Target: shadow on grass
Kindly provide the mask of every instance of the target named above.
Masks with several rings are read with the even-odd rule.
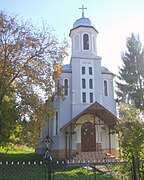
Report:
[[[32,162],[37,161],[42,161],[44,156],[45,155],[39,155],[34,153],[24,154],[23,153],[19,154],[10,154],[0,153],[0,161],[3,162],[7,162],[5,161],[12,162],[30,162],[28,161]]]
[[[55,171],[54,175],[55,179],[62,180],[71,180],[75,179],[82,180],[86,179],[87,180],[92,180],[96,179],[101,180],[113,180],[113,178],[109,176],[107,176],[103,174],[98,173],[91,171],[86,170],[81,167],[68,167],[64,166],[60,168],[62,169],[60,170]]]

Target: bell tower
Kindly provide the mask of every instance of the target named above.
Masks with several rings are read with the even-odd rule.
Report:
[[[89,105],[95,102],[95,101],[100,102],[100,90],[102,89],[101,80],[101,57],[97,56],[97,45],[96,41],[98,33],[98,32],[92,23],[89,18],[85,18],[84,14],[84,10],[87,9],[83,5],[81,9],[82,11],[82,17],[74,22],[73,27],[70,31],[71,45],[71,56],[72,78],[72,115],[73,117],[77,115],[77,113],[81,111]]]
[[[86,57],[84,56],[92,57],[96,57],[97,55],[97,44],[96,40],[97,38],[98,32],[92,24],[90,20],[89,19],[84,17],[84,10],[88,8],[84,8],[84,6],[81,6],[83,7],[78,9],[82,9],[82,17],[80,19],[76,20],[74,24],[73,23],[73,27],[70,31],[70,36],[72,44],[72,56],[81,57]]]

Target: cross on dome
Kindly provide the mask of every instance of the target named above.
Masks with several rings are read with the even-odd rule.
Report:
[[[84,19],[84,10],[88,8],[83,7],[85,6],[83,4],[81,8],[78,8],[82,10],[82,16]]]

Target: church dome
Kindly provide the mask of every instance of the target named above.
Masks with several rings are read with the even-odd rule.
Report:
[[[73,23],[73,28],[76,28],[80,26],[93,26],[90,20],[87,18],[82,17],[82,18],[79,19],[75,21],[74,25]]]
[[[65,73],[68,72],[66,73],[71,73],[72,72],[72,68],[70,64],[65,64],[67,65],[63,65],[61,69],[61,72]]]
[[[102,74],[112,74],[115,75],[110,71],[109,70],[109,69],[103,66],[102,65],[101,70]]]

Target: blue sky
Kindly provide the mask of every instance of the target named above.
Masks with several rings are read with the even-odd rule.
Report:
[[[75,20],[81,18],[81,12],[78,8],[83,5],[88,8],[85,11],[85,17],[89,18],[95,26],[99,33],[97,40],[98,51],[98,55],[102,57],[102,65],[108,67],[112,72],[117,73],[118,69],[117,67],[121,65],[121,52],[125,49],[126,37],[130,36],[132,32],[140,34],[141,41],[144,42],[144,0],[38,0],[40,1],[32,0],[0,0],[0,8],[10,13],[13,13],[18,15],[26,20],[31,20],[35,24],[42,25],[42,18],[46,21],[49,26],[53,27],[56,31],[56,35],[61,39],[66,36],[70,44],[69,32],[72,27]],[[70,56],[69,58],[66,58],[65,63],[69,63]]]

